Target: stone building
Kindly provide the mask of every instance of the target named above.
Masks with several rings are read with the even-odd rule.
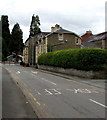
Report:
[[[64,29],[57,24],[56,23],[55,27],[51,27],[51,32],[42,32],[38,34],[33,37],[31,37],[26,41],[30,41],[28,43],[24,42],[27,44],[28,48],[26,47],[25,46],[24,53],[25,58],[24,58],[26,61],[27,62],[31,65],[33,65],[37,64],[38,60],[38,56],[42,55],[41,54],[53,51],[61,50],[66,49],[70,49],[81,48],[81,37],[76,34],[75,33]]]
[[[28,64],[29,62],[29,40],[28,38],[25,42],[25,44],[23,50],[23,59],[25,64]]]

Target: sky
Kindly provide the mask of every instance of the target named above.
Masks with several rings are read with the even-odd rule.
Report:
[[[0,15],[8,15],[8,18],[10,26],[9,26],[11,31],[14,25],[14,24],[19,23],[21,30],[22,28],[23,34],[23,41],[25,42],[29,36],[29,33],[32,16],[33,14],[38,15],[40,20],[41,26],[40,25],[41,31],[43,31],[50,32],[52,26],[55,26],[55,24],[58,24],[63,28],[70,31],[74,32],[79,35],[84,34],[86,31],[91,30],[93,34],[97,34],[105,31],[105,6],[107,6],[107,4],[105,5],[106,0],[3,0],[0,4]]]

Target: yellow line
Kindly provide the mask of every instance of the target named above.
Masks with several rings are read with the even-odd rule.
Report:
[[[29,95],[33,97],[33,96],[29,91]]]
[[[41,105],[40,102],[38,102],[36,98],[29,92],[29,94],[32,98],[33,96],[34,102],[35,100],[37,105],[38,103],[39,107]]]
[[[36,101],[36,98],[34,98],[34,101]]]
[[[39,105],[42,105],[37,101],[36,103]]]

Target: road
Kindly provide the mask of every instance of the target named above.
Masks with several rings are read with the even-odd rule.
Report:
[[[11,118],[21,118],[22,120],[26,120],[23,118],[32,118],[31,120],[36,120],[34,119],[33,118],[37,118],[37,117],[28,101],[24,95],[23,94],[19,87],[15,84],[9,74],[5,69],[2,69],[2,118],[5,118],[7,120],[8,117],[8,119]]]
[[[36,112],[38,116],[38,117],[43,118],[97,118],[101,120],[101,118],[105,118],[105,112],[107,108],[105,101],[105,95],[107,92],[105,89],[105,80],[94,80],[98,82],[93,82],[93,80],[85,79],[80,78],[71,76],[72,77],[68,78],[65,75],[61,76],[58,74],[55,75],[50,72],[47,72],[39,70],[34,68],[26,67],[22,67],[18,65],[3,65],[4,68],[6,68],[18,84],[28,98],[28,99],[31,103],[33,108]]]

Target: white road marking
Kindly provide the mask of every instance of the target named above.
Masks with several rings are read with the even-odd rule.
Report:
[[[91,101],[105,108],[107,108],[107,106],[102,104],[103,103],[100,103],[92,99],[88,99]]]
[[[56,83],[50,81],[44,78],[42,78],[42,80],[46,81],[54,85],[56,85]]]
[[[34,74],[37,74],[39,72],[34,71],[30,71]]]
[[[15,72],[18,74],[20,74],[20,71]]]
[[[48,94],[46,95],[53,95],[53,93],[46,89],[45,90]]]
[[[53,94],[61,94],[61,92],[57,91],[60,89],[48,89],[54,91],[55,93]]]
[[[77,92],[83,93],[82,89],[76,89],[74,88],[75,93],[79,93]]]
[[[81,91],[79,92],[86,93],[92,93],[91,90],[85,89],[80,89]]]
[[[66,90],[76,93],[99,93],[99,92],[92,89],[80,89],[75,88],[71,89],[66,89]]]

